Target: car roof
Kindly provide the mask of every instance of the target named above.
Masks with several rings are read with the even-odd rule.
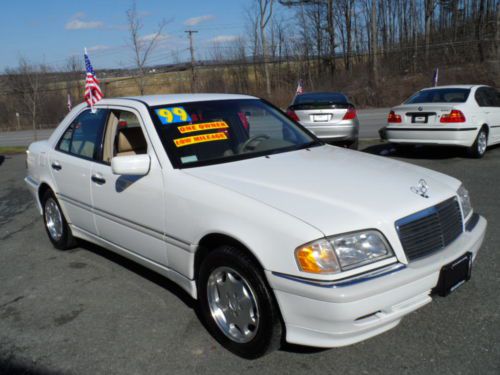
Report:
[[[191,102],[195,102],[217,100],[247,99],[257,99],[256,97],[247,95],[231,94],[207,93],[199,93],[195,94],[184,93],[180,94],[163,94],[157,95],[137,96],[103,99],[102,101],[104,105],[107,100],[111,101],[114,99],[119,99],[140,101],[150,106]]]
[[[422,92],[422,90],[439,89],[450,89],[454,88],[461,89],[471,89],[475,87],[485,86],[486,85],[470,84],[463,84],[459,85],[445,85],[441,86],[429,87],[421,89]]]

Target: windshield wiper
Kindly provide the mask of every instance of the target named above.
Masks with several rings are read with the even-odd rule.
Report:
[[[321,146],[325,144],[323,141],[319,140],[313,140],[313,141],[305,143],[305,144],[300,145],[296,148],[297,150],[311,148],[309,147],[314,147]]]

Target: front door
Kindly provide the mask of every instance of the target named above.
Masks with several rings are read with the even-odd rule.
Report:
[[[111,108],[106,127],[102,149],[101,163],[95,163],[92,168],[92,177],[91,190],[93,201],[94,214],[98,235],[105,240],[156,263],[167,265],[166,251],[166,244],[163,239],[165,219],[164,192],[163,185],[162,170],[150,143],[143,129],[144,124],[139,113],[130,109],[117,108]],[[111,167],[111,159],[116,156],[136,155],[137,154],[149,154],[151,161],[151,166],[148,174],[144,176],[133,176],[113,175]]]
[[[94,114],[89,110],[85,110],[77,116],[75,120],[66,129],[54,150],[49,154],[49,165],[56,185],[57,197],[64,211],[69,223],[85,231],[95,234],[96,230],[91,208],[91,168],[98,156],[102,139],[102,134],[108,111],[104,109],[97,109]]]

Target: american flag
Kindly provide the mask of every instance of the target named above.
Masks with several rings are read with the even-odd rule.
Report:
[[[97,102],[103,98],[103,95],[99,86],[100,81],[97,79],[86,50],[85,51],[84,56],[85,60],[86,70],[86,80],[84,96],[86,103],[92,108]]]
[[[301,78],[298,82],[298,84],[295,95],[300,95],[304,93],[302,92],[304,92],[302,79]]]

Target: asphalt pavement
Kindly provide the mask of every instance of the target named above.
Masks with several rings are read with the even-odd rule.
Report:
[[[358,110],[358,116],[360,123],[360,134],[359,132],[360,139],[368,139],[379,138],[378,131],[385,123],[389,109],[387,108],[374,109]],[[32,130],[20,131],[0,132],[0,147],[11,146],[26,146],[34,141],[34,135]],[[43,140],[49,138],[53,130],[54,129],[43,129],[37,131],[37,140]]]
[[[174,284],[150,271],[104,249],[85,243],[71,251],[57,251],[51,246],[30,195],[24,185],[25,163],[23,155],[0,157],[0,374],[241,374],[423,374],[500,374],[500,250],[500,202],[498,198],[500,182],[500,147],[490,150],[482,160],[467,159],[460,150],[419,147],[409,154],[398,155],[390,145],[374,143],[368,146],[363,143],[364,151],[397,158],[446,173],[461,179],[470,191],[474,208],[488,219],[489,226],[484,244],[473,267],[472,279],[446,298],[436,298],[434,302],[407,316],[398,327],[374,338],[348,347],[325,350],[291,346],[254,361],[243,360],[220,347],[204,329],[194,309],[194,302]],[[387,180],[391,179],[391,171],[387,171]]]

